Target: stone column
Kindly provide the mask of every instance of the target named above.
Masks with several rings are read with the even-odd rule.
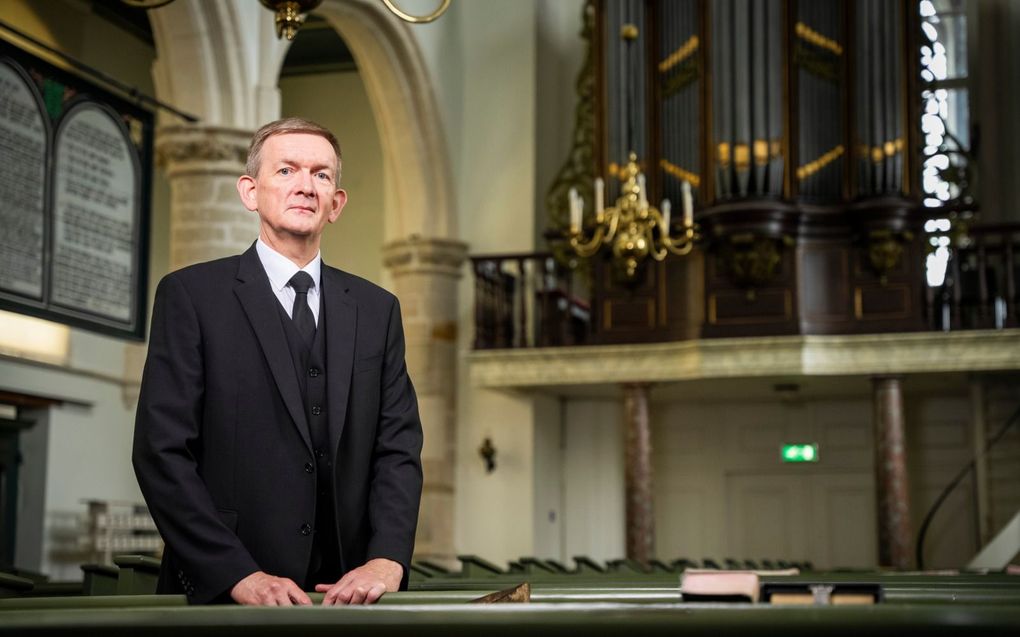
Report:
[[[156,132],[156,160],[166,173],[170,187],[170,269],[175,270],[190,264],[241,253],[258,237],[258,216],[243,208],[236,190],[237,179],[243,172],[251,131],[213,127],[191,126],[162,127]]]
[[[415,553],[417,558],[450,561],[454,558],[454,474],[457,331],[457,287],[462,265],[467,253],[467,245],[456,241],[413,237],[391,243],[384,247],[383,263],[392,273],[396,295],[400,300],[407,348],[406,355],[408,370],[416,390],[424,433],[423,464],[424,482]]]
[[[651,442],[648,401],[650,384],[645,383],[632,383],[623,385],[624,399],[624,414],[626,437],[625,443],[626,519],[626,557],[644,563],[655,556],[654,517],[652,494],[653,476],[651,458]]]
[[[912,565],[912,532],[910,515],[904,413],[901,380],[900,376],[882,376],[873,378],[873,401],[875,432],[875,460],[879,537],[879,566],[907,569]]]

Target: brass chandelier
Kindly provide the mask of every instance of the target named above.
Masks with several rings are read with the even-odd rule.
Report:
[[[663,261],[668,254],[682,256],[688,254],[699,237],[693,218],[693,201],[689,182],[682,181],[682,224],[679,235],[671,235],[671,201],[663,199],[660,210],[650,205],[647,198],[646,180],[638,165],[635,153],[631,152],[620,178],[623,183],[620,194],[614,206],[604,208],[604,181],[600,178],[594,179],[594,192],[595,210],[593,227],[586,228],[583,223],[583,199],[572,186],[569,192],[570,225],[569,244],[580,257],[590,258],[608,244],[616,261],[629,280],[634,279],[641,262],[649,256],[658,261]]]
[[[320,5],[323,0],[260,0],[261,4],[275,13],[275,24],[278,38],[292,40],[305,20],[307,13]],[[425,15],[417,16],[403,11],[391,0],[382,0],[383,4],[395,15],[404,21],[415,24],[422,24],[431,22],[443,15],[449,6],[451,0],[440,0],[439,6],[431,13]],[[139,8],[152,9],[167,5],[174,0],[120,0],[125,4]]]

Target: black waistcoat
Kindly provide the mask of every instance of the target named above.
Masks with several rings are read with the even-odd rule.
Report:
[[[311,348],[306,347],[304,342],[286,311],[280,306],[288,345],[301,391],[314,452],[314,463],[307,463],[304,470],[315,474],[316,510],[312,552],[304,585],[309,591],[317,583],[335,583],[343,572],[340,555],[334,508],[333,451],[329,449],[329,434],[326,385],[326,319],[324,304],[320,301],[319,320]]]

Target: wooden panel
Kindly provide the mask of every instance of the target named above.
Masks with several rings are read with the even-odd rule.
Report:
[[[877,277],[870,264],[868,253],[867,249],[856,249],[854,252],[854,276],[857,278],[876,279]],[[886,274],[887,277],[894,278],[908,276],[910,273],[911,253],[906,249],[902,256]]]
[[[874,489],[871,475],[863,472],[845,473],[818,473],[811,467],[798,464],[795,468],[785,467],[782,474],[760,473],[729,476],[727,480],[727,517],[728,553],[739,559],[810,559],[816,566],[827,568],[843,566],[858,567],[873,566],[877,558]]]
[[[884,286],[856,286],[854,295],[855,311],[855,318],[862,320],[905,319],[910,317],[914,309],[911,299],[911,291],[909,286],[905,284],[889,284]]]
[[[865,421],[859,424],[839,423],[827,424],[822,431],[824,437],[823,445],[827,448],[846,450],[870,449],[871,443],[870,422]]]
[[[872,568],[877,561],[877,549],[874,481],[868,473],[826,476],[812,479],[812,515],[817,531],[811,535],[814,548],[811,553],[830,568],[848,567],[853,568]]]
[[[655,312],[656,304],[654,299],[645,298],[632,300],[620,299],[608,299],[603,302],[602,311],[603,319],[601,329],[608,331],[614,331],[622,329],[641,329],[654,328],[656,323],[655,318]]]
[[[797,481],[790,476],[739,475],[727,477],[727,499],[728,507],[726,523],[730,555],[724,556],[739,559],[799,559],[808,552],[803,538],[808,520],[804,511],[796,504],[803,501]]]
[[[850,309],[848,248],[829,244],[816,245],[806,245],[800,250],[799,257],[801,313],[803,319],[810,322],[823,321],[844,321],[850,318]]]
[[[611,401],[580,400],[567,402],[564,435],[563,528],[565,554],[560,557],[567,559],[574,555],[587,555],[597,560],[615,559],[625,554],[624,521],[625,517],[623,436],[620,421],[622,414],[619,404]],[[521,460],[507,457],[502,462],[509,463]]]
[[[767,284],[752,290],[736,284],[727,272],[721,256],[717,253],[706,257],[705,299],[706,319],[701,335],[705,338],[774,335],[797,333],[796,263],[793,250],[784,247],[773,277]]]
[[[778,422],[759,424],[753,422],[745,424],[739,428],[738,449],[739,453],[753,453],[760,454],[763,450],[773,459],[779,457],[775,454],[778,450],[777,441],[784,440],[786,433],[786,424]]]
[[[708,323],[714,325],[734,325],[767,324],[784,322],[792,319],[792,293],[787,289],[773,289],[759,289],[751,300],[744,290],[728,290],[711,293],[708,298]]]
[[[648,261],[638,271],[636,279],[629,283],[617,279],[609,260],[604,258],[594,260],[593,307],[596,315],[594,343],[625,343],[656,342],[697,338],[704,318],[702,256],[696,252],[684,257],[669,257],[663,262]]]
[[[664,324],[669,332],[671,339],[683,340],[699,338],[702,324],[705,320],[704,289],[704,254],[699,250],[694,250],[685,257],[671,257],[666,260],[666,271],[664,296],[666,301],[663,306],[666,313]]]
[[[593,307],[596,313],[595,332],[592,339],[597,343],[648,342],[665,339],[656,331],[659,306],[663,301],[662,264],[651,262],[638,269],[635,280],[628,282],[620,280],[608,257],[603,256],[593,260]]]
[[[666,559],[675,559],[683,557],[696,560],[701,557],[700,550],[705,544],[705,519],[709,512],[704,502],[708,496],[704,491],[696,486],[671,490],[656,490],[654,506],[656,516],[656,551],[659,556]]]

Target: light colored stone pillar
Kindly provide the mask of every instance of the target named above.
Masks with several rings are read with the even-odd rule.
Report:
[[[248,145],[252,135],[251,131],[214,127],[190,126],[173,126],[158,129],[155,142],[157,161],[166,173],[170,187],[170,269],[175,270],[187,265],[241,253],[258,237],[258,217],[244,208],[236,191],[237,178],[243,174]]]
[[[454,489],[455,411],[456,403],[457,287],[462,265],[467,253],[467,245],[456,241],[414,237],[385,245],[383,262],[392,275],[396,294],[400,300],[407,348],[406,356],[409,373],[416,390],[424,433],[423,464],[424,482],[415,553],[417,558],[447,561],[454,559]]]
[[[626,552],[627,558],[646,563],[655,556],[655,536],[652,491],[653,478],[651,455],[651,438],[649,416],[649,383],[628,383],[623,385],[624,399],[625,436]]]
[[[912,542],[906,450],[905,422],[901,381],[900,376],[880,376],[872,379],[875,434],[875,459],[879,538],[879,565],[901,569],[909,569],[913,561],[911,550]]]

